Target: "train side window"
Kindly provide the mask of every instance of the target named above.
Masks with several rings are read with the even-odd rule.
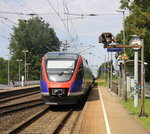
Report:
[[[78,80],[82,80],[83,78],[83,63],[82,63],[79,68],[76,79]]]

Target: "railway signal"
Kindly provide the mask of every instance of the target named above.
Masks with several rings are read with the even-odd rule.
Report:
[[[103,43],[104,45],[104,47],[106,47],[112,43],[114,43],[115,39],[113,35],[109,32],[106,32],[102,33],[99,37],[99,43]]]

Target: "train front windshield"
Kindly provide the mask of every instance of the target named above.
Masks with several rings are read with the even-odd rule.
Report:
[[[52,59],[54,60],[50,59],[52,60],[47,60],[47,64],[46,66],[47,70],[47,74],[50,81],[57,82],[65,82],[70,80],[74,71],[75,65],[75,60],[56,60]]]

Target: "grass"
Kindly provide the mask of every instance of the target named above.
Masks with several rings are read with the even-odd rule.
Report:
[[[150,131],[150,99],[145,99],[145,113],[148,114],[148,117],[139,117],[140,112],[141,108],[141,100],[139,100],[138,104],[139,104],[137,108],[134,108],[134,101],[130,99],[131,100],[126,101],[128,102],[122,101],[121,102],[125,107],[128,111],[130,111],[133,116],[137,119]]]

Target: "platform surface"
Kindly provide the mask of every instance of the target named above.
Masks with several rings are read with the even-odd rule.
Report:
[[[73,134],[150,134],[139,121],[134,118],[119,102],[119,98],[118,97],[111,94],[106,87],[102,86],[97,87],[99,88],[93,88],[86,104],[81,114],[73,132]]]

